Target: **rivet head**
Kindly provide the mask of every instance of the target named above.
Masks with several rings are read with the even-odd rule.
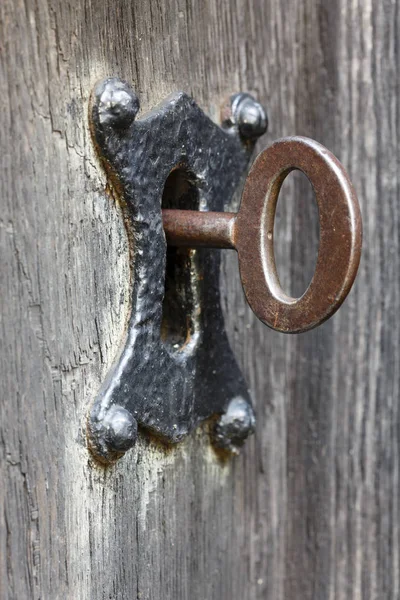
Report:
[[[108,411],[103,421],[104,440],[110,452],[125,452],[131,448],[135,444],[137,437],[137,422],[129,412],[124,408],[115,404]]]
[[[238,454],[240,448],[250,434],[254,432],[255,428],[255,416],[252,407],[247,400],[239,396],[237,396],[230,401],[226,411],[220,418],[216,424],[214,435],[214,441],[216,446],[230,451],[235,454]]]
[[[232,121],[237,127],[241,136],[247,139],[254,139],[261,136],[267,131],[268,125],[268,119],[267,114],[263,106],[258,102],[250,94],[244,93],[239,93],[232,97],[231,100]]]
[[[128,84],[122,80],[117,78],[111,78],[102,82],[96,89],[95,93],[97,101],[97,117],[100,125],[118,128],[127,128],[134,120],[140,108],[139,99]]]

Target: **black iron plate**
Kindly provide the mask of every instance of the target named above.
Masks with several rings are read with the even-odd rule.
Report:
[[[207,249],[173,250],[176,254],[166,267],[167,251],[161,216],[162,201],[172,195],[182,208],[194,208],[181,204],[197,202],[199,210],[223,211],[223,204],[229,202],[247,170],[255,138],[266,129],[266,118],[259,104],[246,94],[233,96],[222,128],[213,123],[186,93],[175,93],[142,119],[135,120],[139,107],[138,98],[126,82],[114,78],[103,81],[96,87],[90,113],[92,131],[95,143],[124,209],[126,226],[131,244],[132,278],[131,312],[126,342],[91,408],[88,423],[90,449],[102,462],[110,462],[118,458],[135,443],[138,424],[170,443],[178,442],[202,421],[214,415],[220,416],[214,431],[216,444],[234,451],[254,428],[255,421],[246,384],[228,342],[220,305],[219,281],[220,251]],[[183,188],[171,193],[167,185]],[[175,318],[181,324],[175,328]]]

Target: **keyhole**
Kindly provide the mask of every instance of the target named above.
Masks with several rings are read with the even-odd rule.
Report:
[[[274,248],[275,260],[281,286],[289,296],[296,298],[301,297],[306,290],[313,276],[317,259],[319,243],[319,220],[318,209],[313,189],[307,177],[299,169],[289,173],[282,185],[279,195],[276,211],[274,227]]]
[[[194,327],[194,317],[196,300],[193,282],[194,270],[194,250],[183,248],[177,248],[168,246],[166,260],[165,291],[163,303],[161,334],[162,340],[176,349],[181,348],[189,339]],[[165,183],[162,200],[162,208],[167,208],[185,210],[197,210],[199,206],[199,195],[195,175],[185,167],[179,166],[171,171]]]

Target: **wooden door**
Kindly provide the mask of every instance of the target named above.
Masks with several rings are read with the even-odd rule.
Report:
[[[0,417],[0,598],[6,600],[257,600],[396,600],[400,596],[399,475],[399,158],[399,51],[400,5],[398,0],[204,0],[113,0],[2,0],[0,7],[0,165],[1,340]],[[132,82],[145,112],[172,91],[185,90],[216,120],[222,98],[239,90],[251,91],[267,107],[271,125],[259,148],[282,136],[296,134],[312,136],[332,150],[349,170],[362,206],[365,232],[363,258],[354,290],[337,315],[315,331],[294,337],[272,332],[256,320],[244,300],[234,254],[224,251],[221,285],[227,329],[238,360],[249,383],[257,410],[257,431],[239,457],[221,465],[210,448],[207,436],[200,430],[172,451],[164,452],[141,437],[134,450],[107,470],[90,461],[84,433],[86,414],[123,338],[129,307],[128,243],[120,210],[105,193],[106,179],[93,148],[88,128],[88,98],[96,81],[112,74]],[[282,281],[294,294],[304,290],[312,274],[318,239],[317,217],[309,184],[290,175],[279,206],[277,253]]]

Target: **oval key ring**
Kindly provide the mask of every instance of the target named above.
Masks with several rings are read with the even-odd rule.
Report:
[[[361,215],[356,195],[344,167],[325,147],[310,139],[302,137],[291,137],[277,141],[258,156],[253,165],[245,183],[240,209],[235,219],[233,235],[234,245],[238,252],[241,278],[248,303],[257,316],[270,327],[281,332],[296,333],[311,329],[329,318],[340,306],[349,292],[357,272],[360,260],[362,239]],[[318,256],[313,277],[307,289],[300,298],[289,297],[281,287],[275,261],[273,242],[274,222],[278,197],[283,181],[292,170],[300,170],[307,176],[314,190],[319,212],[320,234]]]

